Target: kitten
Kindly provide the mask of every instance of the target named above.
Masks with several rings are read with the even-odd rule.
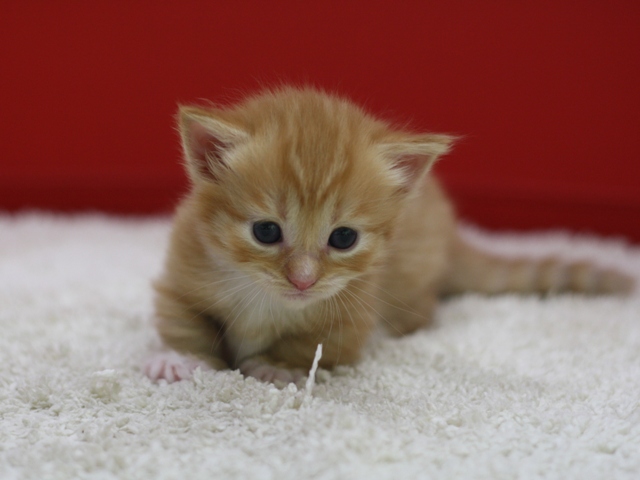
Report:
[[[598,269],[586,263],[563,265],[556,261],[503,260],[478,251],[457,236],[454,209],[439,185],[428,173],[435,160],[449,151],[454,139],[446,135],[408,133],[369,115],[350,102],[312,89],[285,88],[263,93],[229,109],[182,107],[178,117],[186,168],[193,187],[177,211],[164,274],[156,285],[158,330],[168,348],[194,355],[196,359],[177,363],[175,354],[155,358],[146,369],[152,379],[180,380],[198,365],[239,369],[243,374],[279,384],[299,381],[311,365],[317,345],[323,343],[322,368],[356,361],[364,342],[379,321],[395,333],[404,334],[428,324],[439,296],[471,291],[493,294],[504,292],[548,292],[571,291],[594,293],[624,292],[631,288],[631,279],[613,271]]]

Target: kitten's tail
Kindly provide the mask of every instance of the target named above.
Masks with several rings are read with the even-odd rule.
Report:
[[[633,290],[634,282],[631,277],[612,269],[601,268],[587,261],[568,263],[552,257],[536,260],[523,258],[513,259],[501,258],[481,251],[470,245],[458,237],[453,247],[451,267],[444,285],[444,294],[457,294],[470,291],[488,294],[496,294],[509,292],[520,293],[543,293],[578,292],[590,294],[626,294]]]

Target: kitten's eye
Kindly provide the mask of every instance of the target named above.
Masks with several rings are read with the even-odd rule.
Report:
[[[273,222],[267,221],[261,221],[253,224],[253,233],[256,239],[260,242],[264,244],[271,244],[276,243],[280,241],[282,237],[282,233],[279,225]]]
[[[329,245],[337,249],[347,249],[354,245],[356,241],[357,237],[357,232],[351,228],[345,227],[339,227],[334,230],[331,234],[329,238]]]

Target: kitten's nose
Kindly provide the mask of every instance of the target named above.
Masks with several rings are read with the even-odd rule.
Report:
[[[319,264],[317,259],[310,255],[306,254],[296,255],[289,260],[286,270],[287,277],[290,283],[296,287],[300,291],[304,291],[314,285],[318,279],[319,275]]]
[[[317,279],[310,277],[302,277],[288,276],[288,280],[300,291],[304,291],[316,283]]]

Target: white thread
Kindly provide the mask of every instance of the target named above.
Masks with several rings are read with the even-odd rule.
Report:
[[[318,366],[319,361],[322,356],[322,344],[318,344],[313,362],[305,386],[306,396],[310,395],[313,388],[315,384],[315,377]]]

